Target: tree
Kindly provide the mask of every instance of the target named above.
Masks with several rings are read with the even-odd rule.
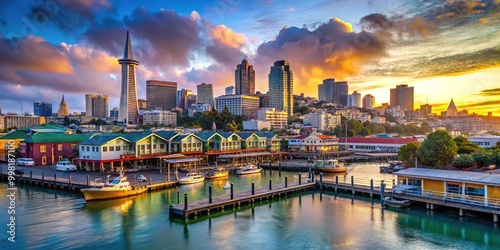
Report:
[[[65,116],[63,120],[63,124],[64,126],[68,126],[70,124],[70,120],[68,116]]]
[[[495,163],[496,162],[495,155],[495,151],[489,150],[479,150],[472,154],[472,158],[473,158],[478,167],[482,167],[491,165]]]
[[[371,134],[371,132],[369,128],[365,127],[364,127],[361,129],[359,134],[363,136],[367,136]]]
[[[418,155],[418,151],[422,144],[422,143],[417,141],[415,142],[411,142],[405,145],[401,146],[398,152],[398,158],[402,161],[403,161],[404,165],[410,167],[415,167],[415,158],[419,159]]]
[[[239,127],[237,123],[233,120],[227,124],[226,125],[226,129],[232,132],[236,132],[240,131],[238,129]]]
[[[456,155],[458,148],[452,137],[445,131],[441,130],[438,130],[430,134],[429,134],[422,144],[418,151],[418,155],[423,159],[421,160],[424,165],[431,166],[435,168],[441,168],[451,163],[454,159]]]
[[[480,148],[477,144],[471,143],[468,139],[463,136],[458,136],[453,139],[455,142],[458,148],[457,154],[470,154],[475,152],[480,149]]]
[[[472,155],[466,154],[462,155],[461,155],[454,160],[452,164],[454,167],[459,168],[467,168],[472,167],[475,165],[475,161]]]

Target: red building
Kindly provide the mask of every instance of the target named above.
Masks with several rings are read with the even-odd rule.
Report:
[[[51,165],[55,164],[63,158],[70,158],[75,157],[78,153],[78,144],[88,139],[91,134],[75,134],[53,133],[35,133],[19,144],[19,148],[20,156],[24,158],[32,158],[36,165]]]

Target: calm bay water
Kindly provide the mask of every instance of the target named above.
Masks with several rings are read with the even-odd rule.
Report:
[[[346,194],[311,192],[245,208],[214,215],[210,218],[202,218],[187,224],[169,220],[168,210],[169,204],[177,204],[177,192],[188,193],[190,200],[207,197],[209,184],[214,188],[214,195],[230,192],[222,189],[225,181],[205,181],[205,184],[183,186],[124,199],[86,203],[81,195],[25,186],[18,187],[16,209],[16,243],[7,242],[7,192],[5,184],[0,184],[0,219],[3,226],[0,249],[399,249],[403,247],[409,249],[500,249],[500,230],[491,221],[491,217],[483,218],[469,217],[459,218],[455,213],[451,214],[444,211],[429,212],[417,205],[404,210],[394,209],[381,209],[379,200],[371,201],[365,197],[352,197]],[[297,182],[297,173],[284,173],[280,178],[276,170],[271,177],[268,173],[241,177],[229,176],[235,184],[235,192],[249,190],[251,183],[256,183],[256,188],[267,187],[269,178],[275,183],[284,183],[284,176]],[[349,172],[357,179],[392,180],[393,175],[378,174],[378,164],[352,165]],[[325,179],[334,178],[328,175]]]

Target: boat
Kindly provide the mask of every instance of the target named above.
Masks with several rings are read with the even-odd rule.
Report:
[[[231,181],[227,181],[223,188],[224,189],[230,189],[231,187],[232,182]]]
[[[133,186],[129,183],[126,176],[125,177],[122,171],[119,176],[115,178],[110,182],[105,183],[101,183],[97,181],[93,182],[96,184],[92,188],[80,189],[83,194],[86,201],[105,200],[110,199],[114,199],[132,196],[136,195],[141,194],[149,189],[145,186],[143,187]]]
[[[205,178],[209,179],[224,178],[229,176],[229,172],[226,169],[222,168],[214,168],[205,173]]]
[[[394,207],[399,208],[405,208],[410,206],[412,201],[404,199],[403,200],[397,199],[393,197],[385,197],[384,200],[384,206]]]
[[[183,178],[181,178],[178,180],[179,184],[183,185],[190,184],[199,183],[204,181],[205,177],[202,173],[189,173]]]
[[[344,164],[335,159],[331,159],[326,161],[322,160],[316,162],[316,167],[319,172],[332,173],[342,173],[347,172],[347,168],[344,165]]]
[[[237,174],[240,175],[253,174],[260,173],[262,169],[262,168],[259,167],[253,164],[252,164],[245,165],[247,166],[237,168]]]
[[[388,161],[389,166],[380,166],[380,173],[391,173],[399,171],[405,169],[405,168],[402,161],[394,160],[396,161]]]

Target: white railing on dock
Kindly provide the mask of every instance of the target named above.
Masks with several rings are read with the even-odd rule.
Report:
[[[487,203],[484,196],[466,195],[459,194],[446,192],[442,192],[430,190],[423,190],[423,192],[417,192],[413,191],[402,191],[401,193],[404,195],[420,197],[428,199],[432,199],[438,201],[460,203],[468,205],[485,207],[492,208],[498,210],[500,209],[500,199],[494,198],[488,198]]]

